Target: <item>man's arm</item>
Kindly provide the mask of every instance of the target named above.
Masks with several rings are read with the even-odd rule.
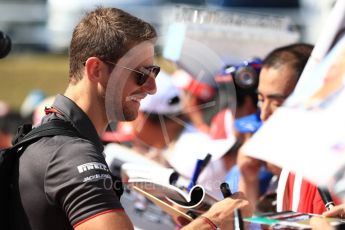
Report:
[[[242,149],[240,149],[238,154],[237,161],[237,162],[240,172],[239,190],[243,192],[246,196],[251,204],[254,210],[259,197],[259,173],[262,162],[258,160],[245,155],[242,151]]]
[[[108,212],[94,217],[86,220],[81,223],[76,225],[74,228],[76,230],[113,230],[117,229],[126,230],[133,230],[133,226],[130,220],[125,212],[118,212],[112,211],[114,212]]]
[[[241,209],[242,211],[243,217],[249,217],[252,215],[252,211],[249,205],[249,202],[243,198],[245,196],[241,193],[236,193],[231,196],[231,198],[227,198],[213,205],[207,212],[202,215],[212,222],[213,224],[222,229],[232,229],[233,221],[233,214],[235,209]],[[78,230],[118,230],[116,229],[132,230],[133,226],[130,220],[125,212],[108,212],[98,216],[92,217],[81,223],[75,225],[75,229]],[[201,217],[199,217],[183,228],[183,230],[191,230],[195,229],[202,230],[207,230],[212,229],[211,225]]]

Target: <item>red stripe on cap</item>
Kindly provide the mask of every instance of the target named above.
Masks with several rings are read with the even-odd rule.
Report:
[[[211,86],[205,83],[203,83],[194,79],[192,79],[189,84],[185,89],[195,96],[205,101],[209,100],[213,97],[215,93],[215,89]]]

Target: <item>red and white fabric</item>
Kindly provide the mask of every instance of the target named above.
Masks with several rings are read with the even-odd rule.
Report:
[[[310,213],[317,214],[321,214],[326,211],[325,205],[318,191],[317,186],[302,178],[301,175],[292,173],[285,169],[283,169],[281,173],[278,185],[277,192],[277,211],[283,211],[290,210],[298,212]],[[335,204],[340,203],[333,197]]]

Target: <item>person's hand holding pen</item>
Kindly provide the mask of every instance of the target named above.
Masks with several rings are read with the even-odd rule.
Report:
[[[244,230],[244,225],[242,217],[242,213],[240,209],[238,208],[237,207],[234,211],[234,221],[233,226],[234,230]],[[224,198],[227,198],[232,196],[233,195],[228,184],[225,182],[220,185],[220,189],[222,193]]]
[[[205,216],[214,222],[214,223],[218,228],[228,230],[226,229],[230,229],[232,230],[234,225],[234,213],[236,209],[241,210],[243,218],[244,217],[251,217],[252,215],[252,211],[250,207],[249,203],[244,196],[244,194],[240,192],[237,192],[228,197],[221,201],[216,203],[209,209],[210,210],[201,216]]]
[[[319,217],[313,217],[310,222],[313,230],[331,230],[342,229],[345,227],[344,225],[338,226],[337,227],[337,228],[331,226],[325,218]],[[341,205],[332,206],[330,209],[322,214],[325,217],[332,217],[344,219],[345,217],[345,204],[341,204]],[[328,202],[327,202],[324,200],[326,207],[327,207]]]
[[[236,208],[234,211],[234,225],[233,223],[234,230],[244,230],[242,215],[240,210]],[[220,189],[222,193],[224,198],[227,198],[231,196],[232,194],[229,185],[225,182],[220,185]]]
[[[321,217],[312,217],[310,221],[310,225],[312,226],[312,230],[336,230],[336,229],[332,227],[326,219]]]
[[[210,209],[206,212],[201,215],[188,225],[184,226],[187,223],[183,223],[177,222],[184,227],[180,230],[192,230],[196,229],[201,230],[208,230],[212,229],[214,230],[218,229],[227,230],[234,230],[233,225],[234,227],[234,214],[235,210],[241,210],[243,218],[252,217],[252,210],[247,199],[245,198],[244,194],[240,192],[235,192],[237,193],[232,194],[224,199],[212,205]],[[228,196],[229,194],[225,195]]]
[[[223,187],[221,187],[222,192],[225,198],[225,199],[213,205],[209,210],[209,211],[197,218],[206,222],[215,229],[219,229],[234,230],[234,213],[238,212],[238,210],[241,210],[243,217],[248,217],[252,216],[252,211],[250,207],[249,203],[241,192],[237,192],[233,194],[231,194],[230,190]],[[190,225],[183,229],[188,229],[194,226]]]
[[[198,217],[194,221],[187,225],[182,228],[183,230],[196,229],[200,230],[207,229],[218,229],[233,230],[233,223],[234,218],[233,218],[235,210],[239,210],[241,209],[243,217],[252,217],[252,211],[248,201],[245,197],[243,193],[237,192],[226,198],[225,199],[214,204],[212,206],[207,212]],[[191,181],[188,187],[188,191],[196,184],[198,177],[210,161],[212,155],[208,154],[205,159],[197,161]],[[185,224],[179,223],[183,225]]]
[[[333,208],[327,211],[322,214],[325,217],[336,217],[338,218],[345,219],[345,204],[341,204],[341,205],[334,206]]]
[[[244,197],[242,193],[235,193],[230,197],[226,198],[212,205],[212,207],[205,213],[198,217],[194,221],[187,225],[180,230],[196,230],[194,229],[203,230],[208,230],[212,229],[214,230],[218,229],[227,230],[233,230],[233,217],[235,209],[241,209],[243,217],[249,217],[253,214],[250,209],[249,203]]]

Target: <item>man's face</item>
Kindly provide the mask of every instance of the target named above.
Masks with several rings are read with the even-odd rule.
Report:
[[[277,108],[280,107],[287,97],[291,94],[295,87],[297,83],[297,77],[295,76],[295,72],[293,68],[287,65],[276,68],[269,68],[265,67],[261,70],[259,78],[258,95],[258,99],[260,104],[261,112],[260,117],[262,121],[266,121]]]
[[[138,112],[141,100],[145,98],[149,94],[154,94],[156,91],[155,77],[151,74],[143,84],[138,83],[139,74],[135,71],[143,72],[149,67],[153,65],[154,55],[154,47],[152,43],[146,42],[133,48],[118,61],[110,76],[107,86],[106,98],[105,100],[107,115],[109,121],[132,121],[138,116]]]

